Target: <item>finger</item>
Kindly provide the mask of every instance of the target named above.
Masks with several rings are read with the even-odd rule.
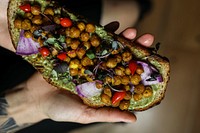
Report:
[[[119,22],[115,21],[114,21],[110,23],[104,26],[104,27],[107,31],[112,32],[114,33],[119,27]]]
[[[137,30],[133,28],[128,28],[121,33],[125,38],[126,38],[130,40],[132,40],[136,37],[137,33]]]
[[[84,116],[88,117],[87,121],[85,121],[86,123],[89,122],[87,123],[94,122],[127,122],[131,123],[129,122],[134,122],[136,121],[136,117],[133,113],[126,111],[122,111],[117,109],[111,108],[103,108],[95,109],[89,108],[88,110],[87,108],[86,115]]]
[[[135,41],[142,45],[148,47],[149,47],[153,44],[154,40],[154,36],[151,34],[145,34],[141,36]]]

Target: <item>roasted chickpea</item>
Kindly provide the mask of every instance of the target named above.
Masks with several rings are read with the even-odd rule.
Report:
[[[51,52],[53,56],[56,56],[58,54],[58,50],[56,48],[52,48],[52,51]]]
[[[80,41],[78,40],[72,40],[72,41],[70,45],[72,49],[76,50],[78,47],[80,43]]]
[[[31,13],[34,15],[39,15],[41,12],[41,7],[38,5],[33,5],[35,6],[31,6]]]
[[[115,70],[115,74],[119,76],[124,76],[125,75],[124,70],[125,70],[122,66],[118,66],[113,70]]]
[[[114,78],[112,80],[112,85],[116,85],[116,86],[121,84],[121,78],[118,76],[114,76]]]
[[[75,27],[72,27],[70,30],[69,36],[72,38],[79,38],[80,34],[81,33],[79,29]]]
[[[26,19],[22,21],[22,27],[20,27],[24,30],[30,30],[31,26],[31,21],[28,19]]]
[[[100,44],[100,38],[95,35],[93,35],[90,39],[91,45],[94,47],[98,47]]]
[[[113,104],[112,103],[112,107],[119,107],[120,103],[120,101],[117,102]]]
[[[86,42],[90,39],[90,36],[88,32],[82,32],[80,36],[80,40]]]
[[[83,44],[86,50],[90,49],[91,45],[91,43],[89,42],[83,42]]]
[[[66,28],[65,32],[67,37],[70,37],[71,39],[70,34],[70,28],[68,28],[70,27]]]
[[[79,72],[79,76],[88,76],[85,74],[85,70],[87,70],[83,67],[82,67]]]
[[[127,92],[128,91],[131,89],[129,85],[125,85],[124,88]]]
[[[87,28],[85,30],[90,33],[94,33],[95,31],[95,26],[92,24],[87,24],[85,28]]]
[[[119,53],[119,50],[115,49],[117,50],[114,50],[110,53],[114,55]]]
[[[102,89],[103,86],[102,83],[96,82],[96,86],[98,89]]]
[[[136,68],[136,73],[140,75],[144,72],[144,71],[141,65],[138,65],[137,70]]]
[[[77,49],[76,52],[77,55],[79,59],[82,59],[86,52],[87,51],[83,48],[79,48],[81,49]]]
[[[41,25],[43,23],[42,16],[41,15],[37,15],[32,18],[32,23],[37,25]]]
[[[80,68],[79,67],[80,61],[78,59],[74,59],[70,61],[69,68],[76,69]]]
[[[88,76],[86,76],[86,80],[89,82],[93,82],[93,78]]]
[[[143,92],[143,96],[146,98],[151,97],[153,95],[153,91],[151,87],[150,86],[146,86],[148,87],[145,87],[145,91]]]
[[[30,38],[34,35],[29,31],[25,31],[24,34],[24,35],[26,38]]]
[[[106,94],[110,97],[112,97],[112,93],[111,89],[107,86],[105,87],[103,92]]]
[[[130,81],[129,77],[127,76],[122,76],[121,79],[122,84],[124,85],[128,85]]]
[[[101,101],[107,105],[111,105],[111,98],[107,95],[103,93],[101,95]]]
[[[54,11],[51,7],[47,7],[44,11],[45,16],[46,15],[49,15],[54,16]]]
[[[127,51],[126,50],[123,54],[122,52],[122,57],[123,61],[128,62],[132,59],[132,55],[131,52]]]
[[[44,43],[44,39],[42,39],[41,35],[37,40],[37,42],[40,44],[41,48],[44,44],[42,43]]]
[[[129,68],[127,68],[129,67],[125,68],[125,74],[127,75],[131,75],[131,72]]]
[[[77,26],[80,30],[81,31],[85,30],[85,23],[83,22],[79,22],[77,25]]]
[[[89,66],[94,65],[93,61],[88,57],[86,56],[81,60],[81,64],[84,66]]]
[[[122,110],[128,110],[128,109],[130,105],[130,101],[124,100],[120,102],[119,108]]]
[[[22,20],[20,19],[15,19],[14,24],[15,28],[20,29],[22,28]]]
[[[132,93],[129,91],[127,91],[124,98],[126,100],[130,100],[132,97]]]
[[[117,63],[120,63],[122,61],[122,57],[118,54],[116,55],[115,56],[115,57],[117,61]]]
[[[70,69],[70,75],[73,76],[77,76],[78,74],[78,69]]]
[[[106,84],[107,83],[111,83],[112,82],[112,78],[110,76],[106,76],[105,79]]]
[[[136,102],[137,101],[141,100],[143,96],[141,95],[143,94],[139,94],[135,93],[133,96],[133,98]]]
[[[117,66],[117,62],[116,58],[109,58],[107,62],[106,61],[106,66],[109,68],[115,68]]]
[[[72,51],[68,51],[67,54],[70,58],[74,58],[78,55],[76,55],[76,51],[74,50],[70,50]]]
[[[130,76],[130,80],[133,85],[138,85],[141,80],[141,79],[140,75],[136,74]]]
[[[72,38],[68,37],[66,37],[65,41],[67,45],[67,46],[71,44],[72,40]]]
[[[53,20],[56,24],[60,24],[60,17],[59,16],[55,16],[53,19]]]
[[[36,25],[32,25],[31,29],[30,30],[32,34],[34,31],[39,29],[40,28]]]
[[[24,17],[30,19],[30,21],[33,17],[33,14],[32,14],[29,12],[28,12],[24,14]]]
[[[142,94],[145,90],[145,88],[143,84],[138,84],[140,85],[136,85],[134,89],[134,92],[138,94]]]

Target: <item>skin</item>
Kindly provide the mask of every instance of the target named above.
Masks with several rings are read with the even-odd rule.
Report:
[[[13,118],[18,126],[22,126],[25,124],[33,124],[42,120],[47,119],[51,119],[56,121],[69,122],[87,123],[98,122],[136,122],[136,116],[132,113],[125,111],[121,111],[117,109],[109,108],[105,107],[101,108],[91,108],[84,104],[78,96],[73,95],[66,91],[65,92],[61,91],[47,83],[37,71],[32,77],[23,83],[17,86],[10,91],[5,93],[5,98],[9,106],[10,107],[6,108],[7,114],[6,116],[1,118],[0,114],[0,125],[5,122],[9,118]],[[0,23],[1,21],[0,30],[0,45],[5,48],[15,52],[10,39],[4,39],[9,37],[7,26],[6,13],[6,9],[8,0],[3,0],[4,4],[0,4]],[[133,40],[147,47],[151,46],[154,40],[153,35],[149,34],[145,34],[139,37],[136,37],[137,33],[136,29],[132,28],[127,28],[119,35],[121,35],[130,40]],[[116,31],[119,27],[119,22],[113,22],[105,26],[106,29],[112,31],[112,32]]]

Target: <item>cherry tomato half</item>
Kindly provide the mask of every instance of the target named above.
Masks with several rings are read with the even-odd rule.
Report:
[[[60,24],[64,27],[68,27],[72,26],[72,20],[68,18],[60,18]]]
[[[31,11],[31,7],[30,4],[25,4],[18,7],[25,12],[30,12]]]
[[[61,60],[65,60],[67,57],[66,53],[61,53],[57,55],[57,58]]]
[[[42,55],[43,57],[47,57],[50,53],[49,49],[46,47],[41,47],[39,50],[39,51]]]
[[[123,91],[121,92],[115,92],[112,98],[112,103],[113,105],[120,101],[124,99],[126,92],[127,91]]]
[[[134,74],[137,68],[137,63],[135,61],[131,60],[129,63],[129,65],[128,65],[132,75]]]

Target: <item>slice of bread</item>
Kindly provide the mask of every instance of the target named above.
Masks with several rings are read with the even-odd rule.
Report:
[[[157,69],[162,76],[163,80],[164,81],[160,83],[152,86],[156,91],[154,91],[154,97],[147,101],[141,102],[135,102],[132,97],[132,100],[131,98],[132,104],[137,104],[127,110],[134,111],[142,111],[154,106],[161,102],[161,101],[164,97],[167,86],[169,79],[170,68],[169,61],[166,57],[163,57],[157,54],[150,49],[133,42],[126,39],[121,36],[117,35],[113,33],[109,33],[104,30],[103,31],[107,33],[106,34],[110,36],[121,43],[121,44],[130,49],[133,55],[139,60],[141,60],[149,63]],[[25,1],[22,0],[10,0],[8,7],[8,14],[7,12],[8,20],[8,26],[13,45],[16,49],[18,44],[19,38],[20,30],[15,28],[14,23],[14,21],[19,14],[20,14],[19,5],[23,2]],[[43,64],[40,59],[41,57],[36,54],[37,55],[30,55],[32,56],[36,56],[34,60],[29,58],[29,56],[22,56],[30,63],[43,75],[44,79],[52,85],[57,87],[58,88],[63,90],[67,90],[75,94],[77,94],[76,87],[72,85],[73,87],[69,88],[66,86],[60,85],[59,82],[51,79],[48,74],[45,74],[45,71],[47,71],[47,67]],[[85,104],[86,104],[93,107],[99,107],[106,106],[106,104],[102,102],[100,96],[99,96],[91,98],[81,97]],[[45,8],[45,6],[49,3],[44,0],[32,0],[32,2],[34,2],[44,5],[41,7]],[[40,60],[40,61],[39,63],[38,60]],[[46,62],[49,63],[51,62]]]

